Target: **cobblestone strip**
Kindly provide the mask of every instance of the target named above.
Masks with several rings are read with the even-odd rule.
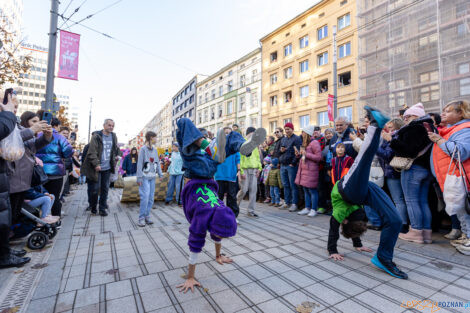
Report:
[[[112,214],[114,215],[114,219],[116,224],[117,230],[119,232],[121,232],[122,231],[120,223],[118,214],[116,213]]]
[[[149,273],[141,256],[140,251],[139,251],[132,234],[131,231],[128,231],[127,234],[128,236],[133,249],[138,262],[140,268],[144,276],[149,274]]]
[[[173,265],[171,264],[163,252],[150,234],[147,229],[144,229],[144,232],[147,236],[152,245],[163,261],[168,268],[169,270],[174,269]]]
[[[138,227],[135,222],[134,220],[128,211],[124,212],[126,213],[126,215],[128,218],[131,224],[134,229],[137,229]]]
[[[162,220],[158,214],[157,214],[152,210],[151,209],[151,213],[160,224],[164,226],[168,226],[167,223]]]
[[[91,275],[91,271],[93,260],[93,252],[94,248],[95,236],[91,234],[90,238],[88,254],[86,264],[86,266],[84,278],[83,288],[89,288],[90,286]]]
[[[169,285],[165,277],[164,276],[163,272],[158,272],[160,273],[157,273],[160,280],[167,294],[170,299],[175,310],[179,313],[184,313],[184,311],[176,297],[172,289]]]
[[[99,293],[99,313],[106,313],[106,286],[107,285],[103,284],[99,286],[100,288]]]
[[[105,231],[105,218],[104,216],[100,216],[101,220],[100,218],[100,233],[104,233]]]
[[[90,224],[91,214],[88,214],[86,218],[86,220],[85,225],[83,229],[82,236],[86,236],[87,232],[88,232],[89,224]]]
[[[111,251],[112,260],[114,272],[114,277],[115,281],[120,281],[120,277],[118,260],[117,255],[115,243],[114,238],[114,234],[111,232],[109,232],[110,241]]]
[[[137,312],[140,313],[144,313],[145,311],[142,299],[138,289],[138,286],[135,278],[131,278],[130,280],[133,293],[137,308]]]

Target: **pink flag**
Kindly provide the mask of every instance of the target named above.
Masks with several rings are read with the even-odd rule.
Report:
[[[334,115],[333,111],[334,101],[334,95],[329,94],[328,97],[328,115],[329,121],[334,121]]]
[[[61,30],[60,35],[60,47],[59,64],[58,77],[68,79],[74,80],[78,80],[78,72],[79,50],[79,46],[80,36],[81,35]]]

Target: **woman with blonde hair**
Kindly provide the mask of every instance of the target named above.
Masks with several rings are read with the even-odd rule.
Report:
[[[441,115],[442,124],[447,125],[443,129],[439,130],[439,134],[429,133],[429,139],[434,142],[431,158],[432,169],[433,173],[436,177],[442,192],[445,194],[444,184],[451,159],[454,150],[458,150],[460,154],[460,159],[465,173],[460,173],[458,169],[456,171],[458,176],[464,174],[467,184],[467,188],[470,187],[470,107],[469,101],[463,100],[457,100],[449,103],[445,106]],[[451,244],[460,252],[466,255],[470,255],[470,216],[466,211],[463,205],[456,214],[461,224],[462,236],[458,239],[451,241]],[[454,160],[458,157],[454,155]]]

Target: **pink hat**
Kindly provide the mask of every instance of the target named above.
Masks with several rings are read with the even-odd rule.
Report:
[[[404,116],[414,115],[420,117],[422,117],[426,115],[424,108],[422,103],[417,103],[405,111]]]

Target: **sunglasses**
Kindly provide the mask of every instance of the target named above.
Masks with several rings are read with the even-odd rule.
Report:
[[[280,131],[276,131],[273,133],[277,134],[281,132]]]

